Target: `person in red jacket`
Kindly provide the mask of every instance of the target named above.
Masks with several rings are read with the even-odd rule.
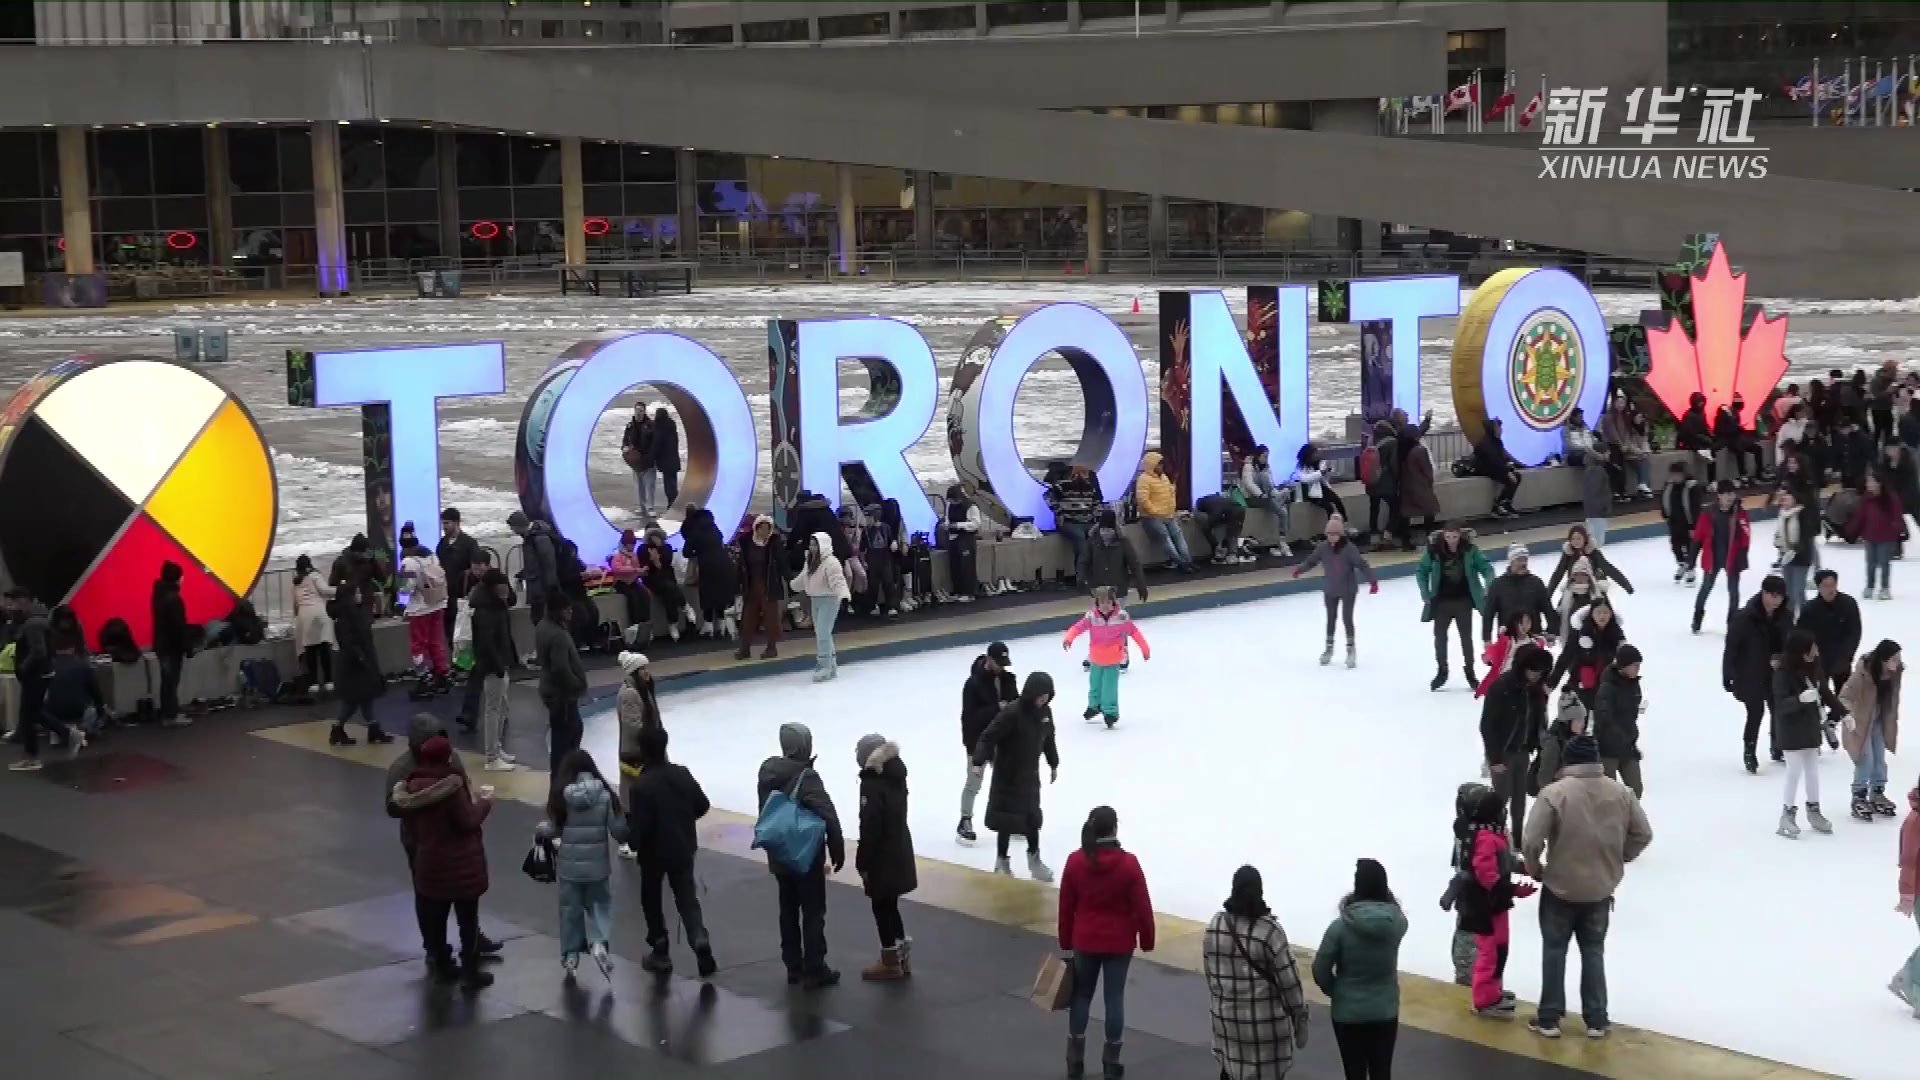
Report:
[[[1847,537],[1860,540],[1864,544],[1866,563],[1866,588],[1862,598],[1872,598],[1876,577],[1880,584],[1879,599],[1890,599],[1890,562],[1906,532],[1901,501],[1887,475],[1875,471],[1866,478],[1864,491],[1847,526]]]
[[[1715,487],[1715,501],[1701,512],[1694,525],[1692,536],[1705,575],[1696,598],[1691,630],[1697,634],[1702,626],[1707,601],[1717,580],[1724,570],[1727,577],[1729,621],[1740,605],[1738,576],[1747,568],[1751,529],[1750,517],[1740,504],[1736,488],[1731,481],[1721,480]]]
[[[1916,894],[1920,892],[1920,786],[1908,793],[1909,814],[1902,824],[1899,842],[1899,898],[1897,909],[1903,916],[1916,917]],[[1920,948],[1916,948],[1889,984],[1889,989],[1912,1008],[1914,1017],[1920,1020]]]
[[[1078,1078],[1084,1074],[1085,1037],[1095,985],[1104,983],[1105,1043],[1102,1058],[1104,1076],[1111,1080],[1121,1075],[1120,1056],[1125,1025],[1124,1004],[1127,970],[1135,950],[1151,952],[1155,945],[1155,923],[1145,877],[1135,856],[1121,849],[1117,836],[1117,815],[1111,807],[1099,806],[1091,812],[1081,832],[1081,848],[1069,856],[1060,883],[1058,942],[1073,971],[1072,996],[1069,1011],[1068,1077]]]
[[[445,735],[435,735],[420,745],[414,768],[405,780],[395,786],[391,797],[395,806],[410,816],[414,841],[412,874],[424,939],[430,942],[444,942],[449,912],[457,918],[462,952],[457,976],[464,987],[472,991],[492,984],[493,976],[480,969],[479,899],[489,886],[482,827],[492,808],[490,788],[470,792],[466,776],[453,767],[451,743]],[[436,975],[453,970],[443,955],[432,967]]]

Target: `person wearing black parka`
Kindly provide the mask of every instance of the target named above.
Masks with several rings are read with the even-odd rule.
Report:
[[[1040,759],[1044,756],[1056,780],[1059,763],[1050,704],[1055,690],[1050,674],[1035,671],[1026,677],[1019,699],[992,719],[973,751],[972,763],[977,768],[991,761],[994,767],[983,824],[998,835],[995,873],[1011,875],[1009,841],[1015,834],[1026,837],[1029,872],[1034,881],[1052,882],[1053,872],[1040,858],[1039,835],[1042,823]]]
[[[911,976],[909,947],[899,908],[899,899],[917,888],[916,862],[908,819],[907,771],[896,744],[883,736],[873,733],[858,740],[855,757],[860,766],[859,842],[854,862],[872,906],[881,946],[880,960],[863,970],[862,978],[869,981],[897,981]]]

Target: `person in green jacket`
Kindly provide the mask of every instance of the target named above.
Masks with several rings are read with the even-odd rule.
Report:
[[[1339,915],[1327,926],[1312,967],[1313,981],[1331,1001],[1331,1017],[1346,1076],[1350,1080],[1389,1080],[1398,1027],[1399,993],[1397,978],[1397,952],[1409,924],[1389,886],[1385,868],[1376,860],[1364,858],[1357,860],[1353,891],[1341,902]]]
[[[1422,622],[1432,622],[1437,672],[1429,687],[1436,692],[1448,681],[1448,625],[1457,628],[1466,680],[1471,687],[1478,689],[1478,679],[1474,671],[1471,635],[1473,613],[1481,608],[1494,574],[1488,559],[1474,544],[1472,530],[1462,530],[1456,522],[1449,521],[1431,535],[1416,567],[1416,580],[1423,603]]]

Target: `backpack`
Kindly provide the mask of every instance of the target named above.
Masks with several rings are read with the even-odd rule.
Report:
[[[448,599],[448,584],[444,568],[439,563],[437,559],[422,558],[416,565],[419,569],[413,580],[413,588],[424,603],[444,605]]]
[[[278,701],[283,689],[283,683],[276,665],[272,660],[264,657],[254,657],[240,662],[239,671],[242,696],[263,703]]]
[[[819,858],[826,832],[824,820],[798,802],[797,793],[811,769],[802,769],[787,791],[776,790],[769,795],[755,823],[752,848],[766,851],[775,868],[792,874],[803,875],[811,871]]]
[[[1363,486],[1370,489],[1374,486],[1379,476],[1380,458],[1378,445],[1370,445],[1363,450],[1359,458],[1358,470]]]

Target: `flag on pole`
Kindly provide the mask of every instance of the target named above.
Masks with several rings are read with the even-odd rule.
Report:
[[[1449,91],[1445,98],[1444,113],[1450,114],[1478,103],[1478,88],[1473,82],[1467,82]]]
[[[1516,103],[1516,94],[1512,87],[1508,85],[1492,104],[1485,115],[1487,119],[1498,119],[1507,113]]]
[[[1789,99],[1795,101],[1807,100],[1815,91],[1815,78],[1811,75],[1804,75],[1794,83],[1790,85],[1783,86],[1783,93]]]
[[[1523,129],[1530,128],[1544,107],[1545,90],[1536,93],[1520,111],[1517,120],[1518,126]]]

